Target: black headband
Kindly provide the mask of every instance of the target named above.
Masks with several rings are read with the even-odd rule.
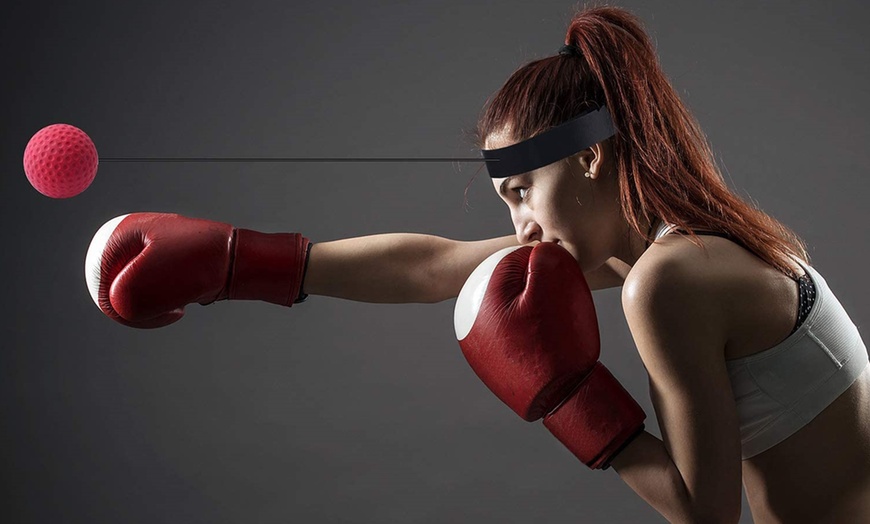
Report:
[[[504,178],[534,170],[575,154],[593,145],[614,135],[616,131],[606,105],[602,107],[585,112],[569,121],[528,139],[506,147],[481,151],[491,178]]]

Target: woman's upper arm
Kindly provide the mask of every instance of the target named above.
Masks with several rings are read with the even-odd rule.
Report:
[[[442,256],[436,258],[436,266],[433,270],[432,277],[440,280],[444,286],[439,296],[439,301],[455,298],[474,269],[491,254],[508,247],[520,245],[517,241],[515,234],[501,237],[475,241],[461,241],[446,239],[442,252]],[[603,289],[621,286],[624,280],[623,272],[627,274],[627,268],[622,268],[623,263],[617,259],[611,258],[603,266],[584,274],[591,290]]]
[[[661,431],[663,443],[683,479],[693,512],[699,522],[713,521],[711,517],[739,520],[741,505],[741,446],[738,414],[724,357],[727,329],[714,271],[705,266],[701,255],[662,262],[633,274],[623,288],[623,307],[632,336],[649,377],[650,395]]]

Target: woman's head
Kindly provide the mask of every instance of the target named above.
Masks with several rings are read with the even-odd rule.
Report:
[[[573,255],[585,271],[595,269],[612,256],[630,258],[631,239],[625,234],[627,230],[621,216],[615,172],[613,168],[613,153],[608,139],[569,157],[542,167],[508,177],[492,178],[493,187],[508,207],[519,243],[530,243],[535,241],[559,243]],[[488,136],[484,144],[486,149],[496,149],[512,145],[517,142],[504,132],[496,132]],[[638,256],[643,246],[634,246]]]
[[[580,56],[561,54],[534,61],[518,69],[487,102],[473,137],[477,149],[499,148],[532,138],[602,104],[607,107],[617,134],[590,148],[525,175],[525,182],[533,182],[529,195],[536,198],[535,191],[546,188],[552,207],[523,210],[521,205],[510,208],[519,239],[574,241],[572,252],[587,271],[614,255],[633,264],[649,239],[649,225],[658,219],[688,230],[711,229],[731,234],[762,258],[784,272],[791,272],[784,258],[788,253],[807,259],[803,243],[784,226],[731,193],[719,172],[704,134],[663,73],[654,48],[639,19],[621,8],[604,6],[581,9],[572,18],[564,42],[580,49]],[[522,185],[518,176],[507,183],[512,189]],[[504,180],[493,179],[497,190]]]

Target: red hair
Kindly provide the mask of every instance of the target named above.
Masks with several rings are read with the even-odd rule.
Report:
[[[785,274],[797,278],[788,261],[791,255],[810,263],[802,240],[787,227],[733,193],[727,186],[699,124],[680,99],[662,70],[654,48],[639,19],[624,9],[608,6],[593,6],[577,10],[570,23],[565,40],[582,51],[582,57],[557,55],[533,61],[519,68],[487,102],[473,134],[474,147],[482,149],[488,135],[510,125],[511,137],[517,141],[529,138],[569,120],[591,107],[607,106],[618,133],[609,139],[615,158],[622,214],[633,229],[649,241],[654,241],[639,224],[657,218],[686,230],[692,242],[703,248],[694,230],[710,230],[726,232],[763,260]]]

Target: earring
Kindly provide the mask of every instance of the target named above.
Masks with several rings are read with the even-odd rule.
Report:
[[[591,172],[586,172],[584,177],[591,178],[592,174]]]

